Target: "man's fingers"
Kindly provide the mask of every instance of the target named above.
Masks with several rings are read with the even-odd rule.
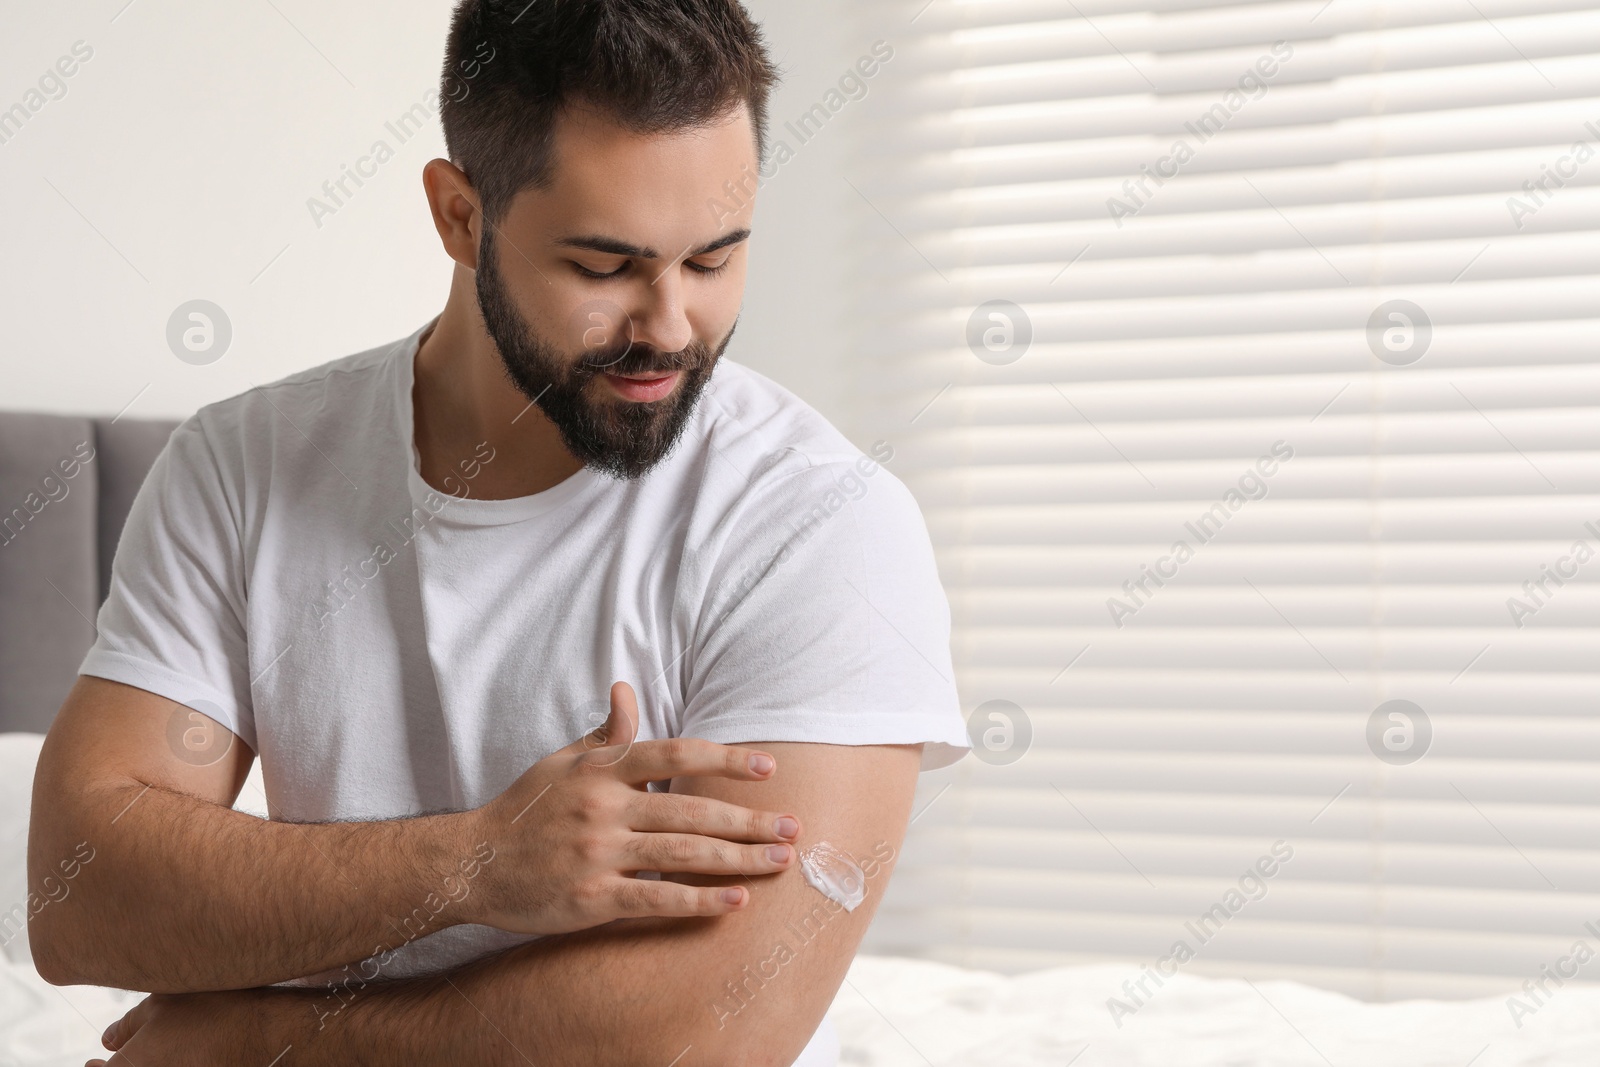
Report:
[[[625,847],[628,869],[673,873],[694,873],[710,875],[745,875],[768,874],[787,869],[794,862],[796,850],[790,843],[738,845],[716,839],[687,834],[650,833],[631,835]]]
[[[696,738],[674,738],[634,743],[625,758],[616,764],[617,774],[625,781],[638,785],[653,781],[663,781],[679,777],[720,777],[738,780],[759,781],[771,777],[777,765],[772,755],[757,750],[723,745]]]
[[[618,753],[608,753],[600,762],[605,763],[620,759],[624,755],[636,736],[639,715],[634,691],[626,682],[617,682],[611,687],[609,713],[604,723],[579,737],[561,750],[572,753],[581,753],[604,747],[617,747]]]
[[[742,887],[692,887],[673,882],[619,877],[612,899],[615,912],[622,917],[680,917],[721,915],[740,910],[749,903],[749,889]]]
[[[144,1025],[155,1006],[155,994],[146,997],[106,1029],[102,1036],[102,1046],[109,1050],[116,1051],[139,1029]]]
[[[799,836],[801,825],[793,815],[754,810],[707,797],[668,793],[645,793],[639,795],[628,811],[628,826],[637,832],[693,834],[749,843],[792,841]]]
[[[602,731],[601,743],[607,747],[631,745],[636,737],[638,718],[637,704],[634,692],[627,682],[617,681],[610,689],[610,713]]]

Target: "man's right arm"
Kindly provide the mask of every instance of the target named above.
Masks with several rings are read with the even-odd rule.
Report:
[[[75,685],[45,741],[35,778],[29,840],[29,884],[48,902],[30,918],[30,941],[38,973],[54,984],[95,984],[151,992],[204,992],[267,985],[353,963],[451,925],[474,922],[528,935],[573,932],[626,917],[724,916],[749,906],[749,890],[634,878],[636,870],[717,875],[774,873],[792,867],[801,824],[791,815],[756,810],[719,800],[649,792],[647,783],[691,776],[762,782],[777,771],[770,754],[688,738],[634,742],[638,716],[632,688],[618,682],[606,725],[534,764],[488,804],[467,811],[370,822],[290,823],[263,820],[232,809],[254,755],[218,723],[206,726],[233,743],[216,761],[181,759],[168,724],[191,722],[191,710],[147,691],[86,675]],[[433,928],[418,931],[413,915],[421,910]],[[63,882],[61,862],[74,863],[72,880]]]
[[[153,693],[99,678],[80,675],[44,742],[35,777],[28,849],[29,888],[44,903],[30,919],[30,943],[37,971],[53,984],[94,984],[153,992],[206,991],[270,984],[350,963],[405,940],[399,925],[432,894],[442,898],[447,877],[460,881],[459,863],[474,858],[460,815],[435,815],[378,822],[300,824],[268,821],[231,809],[255,756],[219,723],[203,727],[230,743],[221,759],[201,767],[169,746],[169,721],[189,710]],[[66,881],[60,864],[77,859],[75,876]]]

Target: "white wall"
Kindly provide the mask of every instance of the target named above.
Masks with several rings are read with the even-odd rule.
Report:
[[[172,4],[154,0],[99,0],[81,5],[0,2],[0,111],[20,102],[79,40],[92,54],[0,149],[0,197],[6,205],[0,266],[0,408],[107,414],[173,416],[307,367],[406,335],[444,304],[450,267],[432,228],[420,182],[421,166],[444,151],[436,120],[404,144],[384,128],[436,86],[450,10],[449,0],[347,0],[335,5],[289,0],[237,5]],[[746,306],[730,355],[778,379],[838,421],[845,418],[849,356],[843,311],[851,193],[840,172],[861,103],[851,104],[762,190]],[[871,42],[852,40],[843,0],[751,0],[787,80],[773,102],[774,132],[818,100]],[[166,322],[178,306],[196,298],[222,306],[233,326],[232,346],[216,363],[196,367],[176,359],[166,342]],[[397,152],[336,214],[315,222],[306,202],[382,138]]]

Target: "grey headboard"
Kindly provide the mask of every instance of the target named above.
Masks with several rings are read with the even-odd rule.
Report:
[[[46,732],[76,676],[76,670],[94,639],[93,621],[108,589],[114,551],[136,491],[177,423],[173,420],[104,419],[31,413],[0,412],[0,731]]]

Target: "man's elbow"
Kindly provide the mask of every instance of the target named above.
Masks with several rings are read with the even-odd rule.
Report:
[[[81,931],[72,929],[75,923],[81,924],[81,910],[88,903],[76,891],[72,898],[78,914],[73,914],[54,901],[47,900],[27,921],[27,945],[35,971],[48,983],[56,986],[79,985],[95,985],[127,989],[138,989],[138,980],[135,975],[118,973],[108,952],[95,952],[93,944],[85,941]]]
[[[74,972],[61,967],[53,959],[35,957],[34,962],[35,969],[39,976],[50,985],[57,986],[84,985],[93,983],[79,976]]]
[[[74,955],[63,942],[62,933],[47,915],[47,909],[31,917],[27,923],[27,944],[35,971],[48,983],[56,986],[96,984],[75,966]]]

